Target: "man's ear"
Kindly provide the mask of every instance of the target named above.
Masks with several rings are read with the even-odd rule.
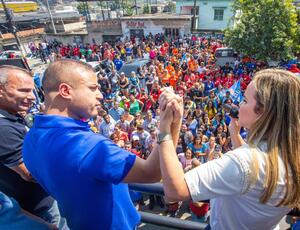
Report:
[[[5,89],[4,88],[5,86],[1,84],[0,85],[0,98],[2,98],[4,94]]]
[[[71,92],[70,92],[72,89],[72,87],[66,83],[62,83],[60,84],[59,85],[58,90],[61,97],[65,98],[66,99],[70,99],[71,97]]]

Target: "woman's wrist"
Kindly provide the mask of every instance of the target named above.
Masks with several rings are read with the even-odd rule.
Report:
[[[170,127],[160,127],[159,130],[160,133],[164,133],[169,134],[171,133],[171,131]]]

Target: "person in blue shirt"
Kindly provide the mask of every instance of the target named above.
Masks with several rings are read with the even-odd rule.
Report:
[[[124,109],[120,107],[119,106],[119,102],[115,101],[114,104],[114,105],[109,111],[109,115],[111,115],[111,116],[116,122],[120,120],[121,115],[125,114],[124,113]]]
[[[17,201],[14,199],[5,195],[4,193],[0,192],[0,229],[3,230],[20,229],[27,230],[31,229],[32,230],[52,230],[59,229],[53,225],[52,225],[40,218],[36,216],[35,216],[21,208]]]
[[[36,115],[33,126],[26,136],[23,147],[24,162],[33,176],[58,202],[61,213],[66,219],[69,227],[76,230],[113,229],[132,230],[140,223],[140,217],[130,199],[127,183],[150,183],[157,182],[161,179],[158,151],[156,146],[148,159],[144,160],[129,152],[120,148],[109,139],[91,131],[86,120],[97,115],[102,97],[97,84],[97,78],[91,67],[84,63],[68,59],[63,59],[50,64],[45,73],[42,84],[45,91],[45,115]],[[173,126],[168,140],[172,140],[177,143],[179,133],[181,117],[179,115]],[[180,97],[170,93],[163,101],[181,101]]]
[[[214,84],[211,80],[210,77],[207,77],[206,81],[204,83],[205,88],[204,90],[205,96],[208,96],[210,91],[212,91],[214,88]]]
[[[119,71],[123,65],[123,61],[118,57],[117,57],[113,60],[115,61],[113,61],[117,71]]]

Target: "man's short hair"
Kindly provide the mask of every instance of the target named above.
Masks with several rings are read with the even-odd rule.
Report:
[[[32,74],[27,70],[26,69],[11,65],[1,65],[0,68],[0,83],[1,85],[5,85],[7,82],[9,76],[8,71],[20,71],[32,77]]]
[[[89,65],[81,61],[68,59],[64,59],[53,62],[49,65],[44,74],[44,76],[42,80],[42,85],[45,92],[49,92],[58,90],[59,83],[66,82],[67,84],[68,80],[64,79],[64,75],[68,72],[72,71],[76,68],[80,68],[86,71],[89,71],[94,72],[92,67]]]

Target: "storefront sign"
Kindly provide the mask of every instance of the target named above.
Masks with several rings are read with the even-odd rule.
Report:
[[[144,28],[145,24],[144,26],[144,22],[129,21],[127,21],[126,24],[127,28]]]

